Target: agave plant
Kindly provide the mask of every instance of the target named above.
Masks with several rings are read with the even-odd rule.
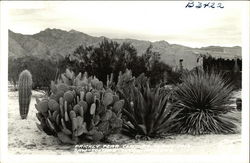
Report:
[[[175,125],[175,132],[182,133],[186,133],[195,135],[200,134],[213,133],[217,134],[222,133],[226,134],[229,133],[233,133],[237,132],[237,121],[238,120],[226,113],[231,110],[230,105],[233,102],[231,94],[232,94],[233,88],[229,82],[224,78],[223,78],[222,74],[213,72],[209,73],[201,71],[194,71],[186,75],[183,79],[183,83],[178,86],[174,94],[175,99],[178,101],[175,108],[180,111],[177,117]]]
[[[172,108],[173,104],[171,103],[169,94],[165,91],[161,91],[162,88],[159,87],[155,89],[150,89],[148,79],[142,76],[138,79],[135,87],[135,82],[131,82],[132,77],[131,72],[127,71],[122,76],[119,80],[125,79],[127,80],[118,82],[119,83],[130,84],[126,87],[119,87],[121,94],[125,100],[125,104],[123,110],[124,119],[123,124],[123,133],[129,136],[137,138],[137,137],[150,138],[159,137],[171,130],[172,122],[178,113],[177,112],[173,113]],[[145,79],[143,83],[141,79]]]

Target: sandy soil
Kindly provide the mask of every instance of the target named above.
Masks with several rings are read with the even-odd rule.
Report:
[[[194,154],[198,155],[229,154],[241,154],[241,134],[225,135],[204,135],[200,136],[182,135],[169,136],[165,139],[152,140],[148,141],[140,141],[132,140],[122,135],[117,135],[113,139],[119,140],[119,145],[111,146],[107,146],[107,144],[95,144],[91,146],[91,150],[86,150],[87,145],[91,145],[90,143],[82,144],[85,148],[79,147],[77,152],[75,146],[63,145],[53,136],[49,136],[37,129],[35,122],[38,122],[35,115],[37,111],[34,106],[36,96],[43,97],[42,93],[33,91],[29,114],[27,120],[21,120],[19,113],[17,92],[9,92],[8,95],[9,100],[8,109],[8,142],[9,152],[12,154],[54,154],[58,155],[65,154],[81,153],[96,154],[143,154],[147,153],[154,154]],[[240,97],[240,93],[236,93],[236,97]],[[240,111],[235,114],[240,116]],[[97,147],[99,149],[92,149]],[[97,146],[101,145],[101,147]]]

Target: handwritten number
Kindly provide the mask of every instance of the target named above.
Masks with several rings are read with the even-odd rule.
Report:
[[[218,6],[216,7],[220,8],[224,8],[224,6],[222,6],[222,3],[218,3]]]
[[[215,3],[214,2],[210,4],[212,5],[209,7],[214,8],[216,7],[214,7]]]
[[[188,3],[185,8],[190,8],[194,6],[194,2],[188,2]]]
[[[189,1],[185,7],[186,8],[191,8],[195,6],[197,8],[215,8],[216,6],[217,3],[217,8],[224,8],[223,4],[222,3],[208,2],[209,3],[198,2],[194,3],[194,1],[191,1],[190,3]]]
[[[198,6],[197,4],[196,8],[201,8],[202,7],[202,3],[200,2],[198,2]]]

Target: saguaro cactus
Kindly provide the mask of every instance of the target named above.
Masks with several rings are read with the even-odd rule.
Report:
[[[32,77],[31,73],[27,70],[23,70],[19,76],[18,88],[19,98],[19,109],[20,115],[22,119],[26,119],[29,111],[29,106],[31,98],[32,81]]]

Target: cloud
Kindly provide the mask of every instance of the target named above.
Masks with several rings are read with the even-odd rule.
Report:
[[[54,2],[43,2],[43,3],[26,2],[26,8],[17,9],[15,8],[10,9],[9,15],[10,17],[10,29],[16,32],[32,34],[48,28],[58,28],[66,30],[73,29],[98,36],[104,35],[113,38],[127,38],[144,39],[153,41],[160,40],[172,41],[177,43],[179,41],[184,44],[188,45],[199,46],[217,43],[227,45],[240,45],[241,41],[241,9],[242,5],[237,4],[233,2],[224,2],[225,9],[185,9],[186,2],[169,2],[165,1],[149,2],[133,2],[129,1],[125,2],[103,2],[76,1],[72,2],[66,1],[60,2],[56,1]],[[31,3],[35,3],[33,9]]]

